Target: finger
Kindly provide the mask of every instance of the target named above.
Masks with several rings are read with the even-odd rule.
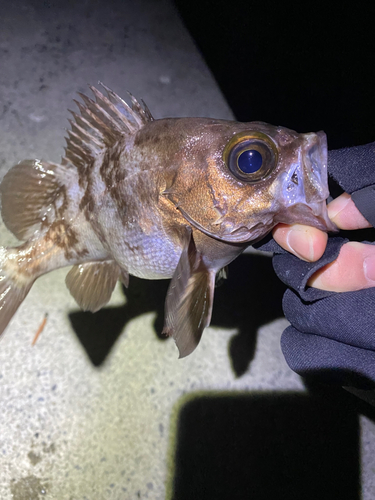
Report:
[[[371,287],[375,287],[375,246],[356,242],[349,242],[342,246],[338,257],[336,260],[322,268],[310,278],[308,285],[317,288],[324,290],[338,292],[356,291],[357,290]]]
[[[331,220],[341,229],[352,230],[371,227],[371,225],[358,210],[351,197],[348,193],[344,193],[332,201],[328,206],[328,214]]]
[[[327,239],[327,234],[313,227],[296,224],[294,225],[278,224],[273,232],[273,237],[278,244],[286,250],[303,260],[311,262],[319,259],[323,254],[326,247]]]

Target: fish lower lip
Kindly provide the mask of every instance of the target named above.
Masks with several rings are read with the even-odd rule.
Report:
[[[298,203],[284,211],[279,213],[275,220],[277,223],[281,222],[285,224],[300,224],[315,227],[325,232],[337,232],[338,230],[337,226],[329,219],[325,201],[321,201],[312,204]]]
[[[337,232],[338,230],[337,226],[329,219],[327,210],[325,202],[320,202],[322,203],[317,203],[312,206],[304,205],[305,208],[310,212],[310,216],[312,216],[311,225],[321,230],[328,232]],[[306,220],[305,224],[310,225],[308,220]],[[308,213],[307,215],[307,219],[309,219]]]
[[[316,228],[323,230],[321,231],[330,232],[338,232],[338,228],[337,227],[330,219],[326,220],[325,218],[318,216],[317,217],[318,224],[315,225]],[[321,224],[318,223],[320,222]]]

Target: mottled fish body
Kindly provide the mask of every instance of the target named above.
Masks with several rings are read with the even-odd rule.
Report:
[[[216,276],[251,243],[262,238],[279,222],[309,224],[324,230],[335,230],[328,218],[325,203],[328,193],[326,164],[327,146],[324,132],[300,134],[282,127],[276,127],[260,122],[241,123],[221,120],[199,118],[153,119],[147,107],[131,96],[131,106],[105,86],[106,96],[91,86],[95,99],[81,95],[83,102],[77,102],[80,113],[73,113],[65,154],[60,165],[38,160],[26,160],[13,167],[5,176],[0,186],[3,222],[23,244],[16,248],[0,248],[0,333],[4,330],[37,277],[60,267],[73,266],[65,280],[72,295],[84,310],[97,311],[107,303],[118,279],[128,286],[129,274],[148,279],[172,278],[166,301],[164,333],[174,337],[182,358],[192,352],[199,342],[203,330],[210,322]]]

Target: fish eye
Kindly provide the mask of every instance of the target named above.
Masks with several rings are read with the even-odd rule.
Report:
[[[274,169],[277,164],[278,155],[276,146],[270,138],[265,134],[253,131],[255,132],[244,132],[234,135],[224,149],[223,158],[228,168],[235,177],[243,181],[251,183],[265,179]]]

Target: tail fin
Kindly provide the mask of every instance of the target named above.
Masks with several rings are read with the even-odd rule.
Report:
[[[16,267],[11,265],[9,259],[9,250],[3,247],[0,247],[0,336],[5,329],[32,286],[34,279],[26,277],[25,275],[18,275]]]

